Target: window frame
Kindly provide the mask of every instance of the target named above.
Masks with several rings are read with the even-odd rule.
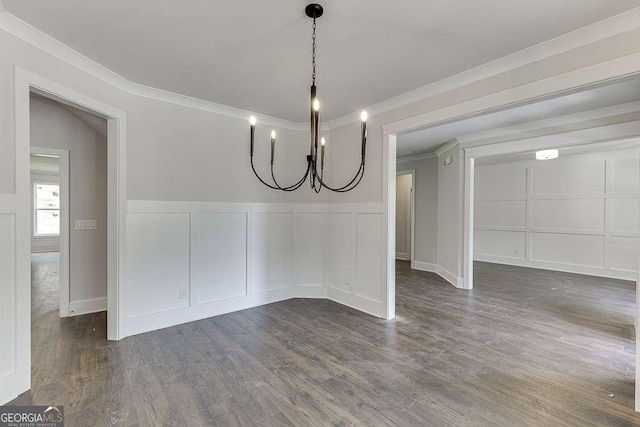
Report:
[[[60,182],[50,179],[34,179],[32,182],[32,210],[31,214],[32,224],[32,238],[47,238],[60,237],[60,227],[58,233],[37,234],[37,215],[38,211],[57,211],[59,220],[61,220],[61,211]],[[39,209],[37,206],[37,185],[54,185],[58,187],[58,191],[59,205],[58,209]]]

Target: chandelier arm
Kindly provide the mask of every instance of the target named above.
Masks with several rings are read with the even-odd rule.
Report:
[[[325,184],[321,181],[321,185],[331,191],[338,193],[345,193],[350,191],[356,188],[359,184],[364,176],[365,168],[363,164],[357,180],[349,187],[345,187],[340,189],[334,189],[330,188]]]
[[[364,174],[365,165],[362,160],[359,169],[350,182],[345,185],[341,187],[334,188],[325,183],[322,179],[317,172],[315,165],[314,165],[312,173],[316,178],[321,186],[331,191],[336,192],[345,192],[349,191],[357,186],[361,180]]]
[[[318,173],[316,165],[314,163],[312,173],[318,180],[322,186],[332,191],[338,191],[343,190],[348,187],[352,185],[358,178],[358,177],[364,168],[365,163],[363,158],[361,161],[360,166],[357,172],[351,180],[347,184],[342,186],[343,187],[338,187],[334,188],[325,183],[322,178]]]
[[[280,190],[280,188],[274,186],[264,181],[257,172],[255,168],[253,160],[253,156],[251,156],[251,162],[250,160],[251,166],[251,167],[255,176],[257,177],[260,182],[271,189]]]
[[[271,174],[273,181],[277,187],[279,189],[283,191],[293,191],[299,188],[304,182],[308,176],[309,172],[311,166],[308,163],[307,169],[302,178],[296,183],[290,186],[285,187],[281,187],[277,182],[275,177],[273,165],[271,165]]]

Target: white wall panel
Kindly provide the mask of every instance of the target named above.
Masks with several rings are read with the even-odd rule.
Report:
[[[630,199],[611,199],[610,202],[611,228],[612,233],[637,233],[638,229],[638,199],[634,198]]]
[[[302,286],[324,286],[325,264],[325,213],[301,212],[295,214],[294,247],[294,269],[295,285]]]
[[[637,153],[632,154],[628,153],[625,157],[620,156],[612,160],[611,185],[611,193],[624,193],[637,192],[640,190],[638,184],[639,176],[638,172],[639,162],[640,161]]]
[[[476,200],[485,200],[511,198],[522,198],[526,196],[526,171],[519,167],[508,164],[497,164],[490,167],[478,167],[475,172],[475,192]]]
[[[611,268],[615,270],[624,270],[635,271],[638,266],[638,239],[631,237],[611,237]]]
[[[15,214],[0,214],[0,344],[0,377],[15,370],[16,344],[16,310],[15,306],[16,294],[15,249],[16,242],[15,239]]]
[[[526,236],[525,232],[506,231],[494,230],[475,230],[474,235],[474,241],[475,253],[479,255],[484,255],[499,256],[508,258],[523,259],[525,254]]]
[[[130,317],[138,316],[185,307],[189,304],[190,258],[190,215],[177,213],[130,213],[127,217],[127,245],[126,286],[124,296],[126,315]]]
[[[526,227],[526,201],[514,200],[516,201],[477,201],[475,204],[474,219],[476,227],[492,227],[515,228],[522,228]]]
[[[273,212],[264,213],[259,212],[250,214],[249,229],[249,244],[251,272],[251,283],[250,292],[256,293],[291,286],[292,280],[292,213],[288,212],[279,213]]]
[[[532,260],[560,263],[593,267],[604,267],[604,236],[569,234],[533,233],[531,237],[531,244]]]
[[[378,302],[382,302],[384,288],[383,271],[382,267],[384,262],[383,256],[384,252],[383,229],[382,225],[383,218],[382,214],[370,213],[360,213],[356,215],[357,229],[357,250],[356,259],[357,273],[356,295]]]
[[[635,271],[638,263],[638,246],[636,238],[624,237],[611,237],[611,253],[612,263],[611,268],[617,270],[624,270]]]
[[[353,267],[355,260],[354,254],[355,240],[355,233],[353,221],[353,215],[350,213],[330,213],[331,258],[331,278],[329,286],[336,289],[349,290],[353,283]]]
[[[193,215],[192,237],[193,245],[193,280],[197,303],[204,303],[247,295],[247,213],[200,213]]]
[[[580,161],[562,161],[538,162],[533,169],[533,197],[557,195],[596,194],[602,194],[605,190],[605,163],[604,159],[589,159],[591,158]]]
[[[475,213],[474,252],[479,260],[635,280],[634,272],[637,268],[636,249],[639,210],[638,177],[640,173],[640,150],[634,149],[565,156],[561,154],[559,159],[550,161],[527,160],[508,163],[481,164],[476,167],[476,190],[483,187],[486,193],[491,191],[492,200],[481,200],[476,192]],[[529,189],[522,197],[511,190],[501,191],[502,181],[526,174],[530,171]]]
[[[638,264],[638,246],[637,239],[632,237],[611,237],[611,268],[615,270],[626,270],[635,272]]]
[[[547,200],[534,200],[532,203],[532,226],[537,229],[589,230],[592,231],[604,231],[605,221],[605,202],[603,198],[598,199],[569,199]]]

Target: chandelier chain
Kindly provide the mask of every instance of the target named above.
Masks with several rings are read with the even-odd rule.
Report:
[[[316,79],[316,20],[314,17],[313,21],[313,25],[312,46],[312,80],[314,85],[315,85]]]

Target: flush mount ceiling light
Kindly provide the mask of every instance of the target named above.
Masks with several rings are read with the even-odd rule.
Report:
[[[321,17],[324,9],[318,4],[308,4],[305,10],[306,15],[313,20],[312,33],[312,70],[310,94],[310,151],[306,158],[307,168],[301,179],[292,185],[281,185],[277,182],[274,171],[274,160],[276,141],[276,130],[271,130],[271,154],[270,163],[272,184],[265,181],[256,171],[253,160],[254,150],[255,129],[257,120],[253,115],[250,119],[250,160],[252,169],[255,175],[260,182],[271,189],[290,192],[299,189],[308,178],[312,189],[318,194],[323,188],[336,192],[346,192],[354,189],[364,177],[367,134],[366,124],[367,120],[366,110],[361,113],[361,158],[359,167],[357,172],[347,184],[339,187],[331,187],[324,181],[323,174],[326,144],[325,138],[318,139],[320,103],[317,97],[316,78],[316,19]],[[320,143],[320,155],[317,154]]]
[[[560,152],[556,149],[550,149],[548,150],[544,150],[536,152],[536,159],[539,160],[549,160],[558,158]]]

